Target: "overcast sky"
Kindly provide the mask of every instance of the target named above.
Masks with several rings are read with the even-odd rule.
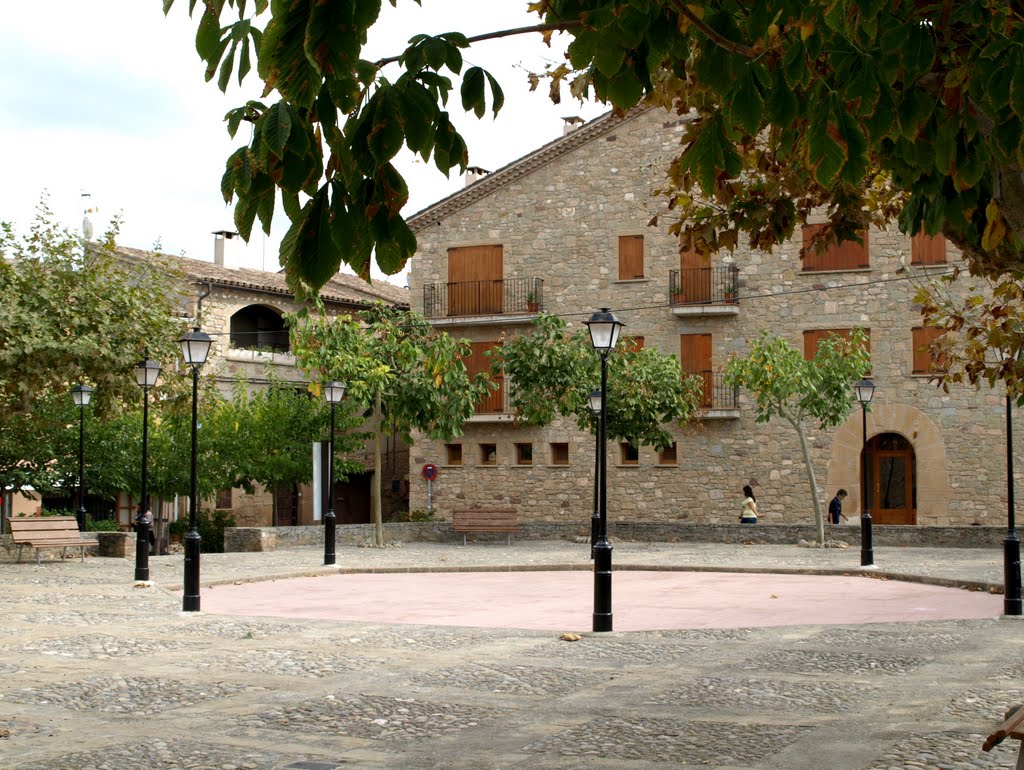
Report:
[[[98,234],[115,211],[123,214],[120,244],[147,249],[159,242],[165,252],[212,260],[212,231],[233,228],[231,211],[220,197],[219,184],[227,155],[244,142],[244,127],[232,141],[221,122],[226,111],[259,94],[258,79],[251,77],[244,92],[233,84],[226,96],[203,78],[203,66],[194,50],[195,22],[187,17],[188,0],[178,0],[168,17],[163,16],[161,0],[39,0],[6,4],[0,35],[0,93],[3,97],[0,126],[5,158],[0,196],[0,218],[25,231],[44,190],[57,217],[78,233],[87,199],[101,211],[92,217]],[[484,42],[465,55],[468,62],[490,69],[503,85],[507,101],[497,120],[465,115],[450,101],[454,120],[469,142],[470,163],[493,171],[560,135],[564,116],[579,115],[589,120],[605,111],[599,104],[580,105],[568,98],[560,105],[551,104],[544,88],[529,94],[525,75],[549,60],[560,60],[565,43],[546,48],[537,35]],[[411,35],[458,30],[468,35],[537,23],[537,17],[526,13],[526,0],[424,0],[422,8],[410,0],[400,0],[397,10],[384,3],[380,22],[373,32],[366,58],[397,54]],[[414,161],[405,153],[399,164],[411,187],[406,216],[462,187],[462,179],[447,179],[431,165]],[[287,226],[281,215],[268,238],[257,227],[241,258],[245,266],[276,271],[278,243]]]

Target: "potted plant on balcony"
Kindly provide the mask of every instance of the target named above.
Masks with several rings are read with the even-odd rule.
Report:
[[[671,305],[680,305],[685,304],[686,300],[685,293],[679,288],[677,287],[672,290],[671,297]]]
[[[539,312],[540,304],[534,291],[529,291],[526,296],[526,303],[528,312],[533,313]]]

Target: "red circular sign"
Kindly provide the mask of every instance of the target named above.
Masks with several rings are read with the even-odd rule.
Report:
[[[429,463],[422,466],[421,474],[424,479],[431,481],[437,478],[438,472],[438,468],[433,464]]]

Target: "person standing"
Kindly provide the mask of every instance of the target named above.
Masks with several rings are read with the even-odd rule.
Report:
[[[756,524],[758,520],[757,505],[753,490],[750,485],[743,486],[744,499],[741,505],[741,514],[739,520],[741,524]]]
[[[848,495],[847,490],[840,488],[829,504],[828,511],[828,520],[830,524],[839,524],[841,519],[848,519],[842,512],[842,502]]]

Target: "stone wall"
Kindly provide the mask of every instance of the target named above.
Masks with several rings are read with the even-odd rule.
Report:
[[[485,197],[420,227],[410,278],[413,308],[421,311],[424,285],[446,282],[449,247],[502,244],[504,277],[543,278],[545,310],[565,316],[574,328],[598,307],[609,306],[627,325],[624,333],[643,336],[645,345],[679,355],[681,334],[704,333],[712,335],[712,369],[720,371],[731,356],[745,353],[749,340],[764,331],[783,336],[801,350],[805,330],[868,328],[876,393],[868,421],[869,436],[893,432],[906,437],[916,451],[917,523],[925,525],[999,525],[1006,512],[1005,413],[1001,391],[955,386],[946,394],[926,376],[913,374],[912,328],[921,325],[914,285],[928,277],[910,263],[911,244],[898,230],[869,232],[870,268],[825,272],[802,271],[799,236],[770,254],[742,246],[712,258],[711,266],[735,264],[740,270],[739,315],[675,315],[669,305],[669,272],[680,267],[678,246],[663,217],[658,228],[645,225],[662,207],[652,192],[661,185],[666,159],[678,152],[683,125],[676,116],[653,109],[625,121],[563,155],[545,149],[549,161],[523,173],[508,173],[509,180]],[[810,488],[796,433],[786,422],[755,423],[751,400],[741,395],[738,419],[705,419],[675,431],[678,461],[664,466],[652,448],[642,448],[638,465],[622,465],[618,445],[608,449],[609,521],[731,523],[738,516],[743,484],[753,484],[766,523],[799,524],[813,519]],[[514,507],[527,523],[568,523],[591,505],[595,439],[564,419],[539,429],[493,420],[469,422],[461,438],[463,464],[448,465],[445,443],[419,438],[412,454],[412,509],[427,508],[426,485],[415,482],[415,474],[425,461],[440,466],[432,502],[442,515],[469,505]],[[847,510],[860,511],[861,412],[855,404],[847,421],[835,430],[808,429],[818,499],[824,506],[839,487],[848,489]],[[617,239],[632,234],[644,235],[645,278],[618,281]],[[451,332],[474,341],[494,341],[528,327],[459,320],[446,322]],[[515,443],[532,443],[534,460],[529,466],[516,465]],[[551,443],[568,444],[569,466],[551,464]],[[480,460],[481,444],[496,444],[498,463],[486,466]],[[1017,431],[1017,458],[1024,458],[1024,431]],[[1014,472],[1018,485],[1023,479],[1019,460]]]

